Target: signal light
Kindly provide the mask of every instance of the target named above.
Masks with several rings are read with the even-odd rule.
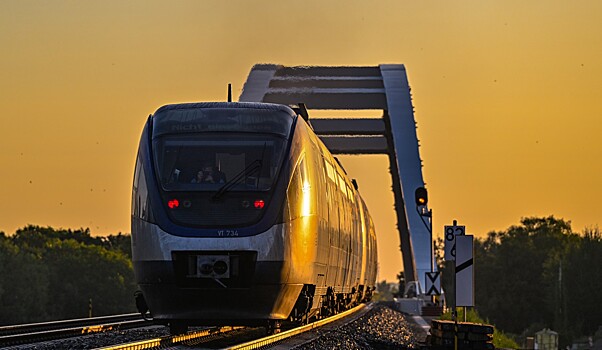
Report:
[[[420,187],[415,190],[415,197],[416,205],[419,206],[423,206],[427,205],[428,201],[428,196],[427,191],[424,187]]]
[[[260,200],[255,200],[254,205],[255,208],[258,209],[263,209],[265,205],[265,204],[264,200],[258,199]]]
[[[171,199],[173,200],[169,200],[168,203],[167,202],[169,208],[172,209],[179,207],[179,200],[177,199]]]

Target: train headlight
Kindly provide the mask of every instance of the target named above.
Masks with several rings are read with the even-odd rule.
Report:
[[[167,202],[169,208],[172,209],[179,207],[179,203],[180,204],[178,199],[172,199]]]
[[[255,200],[254,205],[255,208],[258,209],[263,209],[265,205],[265,204],[264,200],[258,199],[259,200]]]

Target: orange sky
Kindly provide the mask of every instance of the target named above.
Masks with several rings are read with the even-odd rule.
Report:
[[[571,220],[575,230],[600,224],[602,187],[602,2],[598,1],[301,1],[85,1],[4,1],[0,2],[0,181],[0,230],[10,233],[28,223],[68,228],[90,227],[94,235],[129,231],[130,191],[134,159],[139,135],[146,117],[162,104],[193,101],[225,100],[226,83],[232,82],[237,97],[253,63],[265,62],[292,65],[376,65],[382,63],[405,63],[413,93],[426,180],[438,233],[455,218],[467,226],[469,233],[480,235],[516,224],[522,216],[553,215]],[[375,221],[379,235],[380,279],[393,280],[401,265],[387,162],[384,156],[357,157],[347,156],[341,158],[350,175],[357,178]]]

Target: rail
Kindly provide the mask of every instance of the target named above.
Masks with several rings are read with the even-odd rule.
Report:
[[[187,334],[172,336],[168,336],[122,344],[99,348],[97,350],[136,350],[158,348],[163,348],[181,344],[188,341],[199,341],[205,338],[210,338],[236,330],[244,329],[246,327],[227,327],[214,327],[197,331],[188,332]],[[291,337],[316,329],[325,325],[349,316],[363,309],[366,305],[362,304],[354,308],[338,314],[309,324],[255,340],[225,348],[232,350],[238,350],[257,349],[274,344]]]
[[[125,314],[105,316],[86,318],[63,320],[44,322],[24,324],[3,326],[0,326],[0,336],[14,334],[33,332],[43,330],[73,327],[76,326],[95,325],[105,323],[111,323],[115,322],[142,319],[140,313],[131,313],[129,314]]]
[[[211,337],[220,334],[229,332],[238,329],[245,328],[243,327],[237,327],[225,326],[223,327],[213,327],[197,331],[189,332],[185,334],[172,336],[168,336],[157,338],[110,346],[106,347],[98,348],[100,350],[138,350],[177,345],[184,342],[194,340],[198,340],[202,338]]]
[[[269,345],[271,345],[286,339],[309,331],[323,326],[346,317],[359,311],[365,307],[365,304],[360,304],[354,308],[324,319],[299,327],[252,341],[226,348],[229,350],[244,350],[259,349]]]
[[[56,321],[6,326],[0,327],[0,347],[5,346],[30,343],[70,337],[103,332],[118,329],[123,329],[136,328],[151,325],[153,322],[144,320],[139,314],[125,314],[121,315],[105,316],[99,317]]]

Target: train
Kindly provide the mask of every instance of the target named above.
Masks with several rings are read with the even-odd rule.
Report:
[[[136,281],[140,289],[135,298],[140,312],[150,314],[156,323],[168,326],[172,334],[185,332],[191,325],[231,325],[264,326],[274,334],[284,321],[302,322],[333,314],[371,299],[377,276],[377,245],[374,224],[358,191],[357,182],[348,177],[343,167],[314,132],[305,109],[277,104],[238,102],[201,102],[165,105],[148,117],[141,136],[134,171],[131,212],[132,258]]]

